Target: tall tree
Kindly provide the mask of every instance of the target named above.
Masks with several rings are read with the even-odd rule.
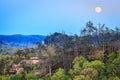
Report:
[[[115,33],[116,31],[115,38],[116,36],[116,41],[120,40],[120,29],[117,27],[115,27]]]
[[[88,34],[88,35],[92,35],[92,34],[96,29],[97,28],[93,26],[95,25],[90,21],[86,23],[86,27]]]

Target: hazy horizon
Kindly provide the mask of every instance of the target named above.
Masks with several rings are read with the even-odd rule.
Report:
[[[97,26],[99,24],[97,23],[106,24],[106,26],[113,29],[115,27],[120,27],[120,22],[119,24],[120,18],[120,10],[119,8],[120,0],[109,0],[111,1],[103,0],[96,0],[92,1],[88,0],[48,0],[0,0],[0,35],[12,35],[16,34],[29,35],[49,35],[50,33],[59,32],[65,31],[67,35],[68,34],[80,34],[80,30],[86,25],[86,22],[91,21]],[[102,8],[102,12],[100,13],[96,13],[95,10],[96,7],[100,7]]]

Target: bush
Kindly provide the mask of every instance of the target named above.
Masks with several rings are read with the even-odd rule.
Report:
[[[10,80],[26,80],[24,76],[25,75],[19,74],[15,74],[17,75],[12,75],[10,78]]]
[[[120,80],[120,78],[116,77],[112,77],[108,78],[108,80]]]
[[[0,76],[0,80],[10,80],[10,77],[8,76]]]
[[[30,73],[26,75],[26,79],[29,80],[41,80],[39,77],[34,75],[35,74]]]
[[[54,80],[71,80],[66,74],[65,76],[65,72],[64,69],[57,69],[59,70],[55,73],[53,75],[51,79]]]

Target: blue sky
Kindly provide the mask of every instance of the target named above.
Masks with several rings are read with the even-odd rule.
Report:
[[[0,34],[8,35],[15,34],[20,34],[29,35],[34,34],[45,35],[56,32],[60,32],[64,31],[68,34],[75,34],[75,33],[79,34],[81,29],[84,27],[85,27],[86,22],[90,20],[91,21],[96,25],[99,23],[106,24],[107,27],[113,28],[117,26],[118,27],[120,27],[120,0],[0,0]],[[102,12],[100,13],[96,13],[95,11],[95,7],[96,7],[99,6],[102,8]]]

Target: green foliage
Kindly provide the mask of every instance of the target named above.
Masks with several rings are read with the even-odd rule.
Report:
[[[0,76],[0,80],[10,80],[10,77],[8,76]]]
[[[13,62],[11,59],[12,59],[11,56],[0,56],[0,75],[4,75],[8,74],[9,69]]]
[[[29,80],[40,80],[40,78],[39,77],[34,75],[35,74],[29,73],[26,75],[26,79]]]
[[[96,69],[99,73],[103,72],[103,71],[105,68],[105,66],[103,62],[98,60],[97,60],[90,62],[86,62],[83,64],[83,68],[92,68]]]
[[[120,80],[120,78],[118,77],[112,77],[108,78],[108,80]]]
[[[64,69],[60,69],[62,68],[58,69],[58,71],[54,73],[52,77],[50,78],[53,80],[71,80],[66,74],[65,76],[65,72]]]
[[[70,69],[69,72],[71,75],[71,77],[74,77],[75,75],[79,75],[81,70],[80,66],[77,64],[75,64],[73,69]]]
[[[12,75],[10,78],[10,80],[26,80],[24,76],[21,74],[15,74],[17,75]]]
[[[36,55],[34,53],[30,53],[29,56],[30,57],[34,57]]]
[[[74,66],[73,64],[73,69],[70,69],[69,74],[70,72],[71,76],[79,75],[81,70],[84,63],[88,61],[83,57],[81,55],[80,57],[76,57],[73,62]]]
[[[84,63],[87,61],[84,57],[80,56],[81,57],[76,57],[73,62],[73,64],[79,64],[81,67],[83,64]]]
[[[114,59],[115,59],[116,55],[116,54],[112,52],[112,54],[111,52],[108,56],[108,64],[111,64]]]
[[[106,41],[104,41],[103,45],[106,47],[104,48],[108,47],[108,42]]]
[[[111,65],[107,66],[106,71],[106,75],[109,76],[115,76],[116,75],[115,72],[115,65],[113,64],[109,64]]]
[[[87,75],[91,77],[92,78],[99,76],[98,75],[98,74],[97,70],[96,70],[92,68],[86,68],[82,70],[80,74],[83,75],[87,76]]]
[[[120,65],[120,54],[118,57],[113,60],[113,64],[118,65]]]
[[[81,71],[79,76],[75,76],[74,79],[75,80],[93,80],[98,77],[98,73],[97,70],[91,68],[88,68],[84,69]]]
[[[61,33],[55,32],[55,33],[51,35],[46,37],[44,41],[45,41],[45,44],[49,44],[47,45],[58,43],[58,41],[60,45],[63,45],[64,43],[64,39],[62,38],[66,38],[67,41],[69,37],[67,37],[69,36],[63,33]]]
[[[90,77],[88,76],[81,75],[79,76],[75,76],[73,80],[90,80]]]
[[[23,59],[17,55],[15,56],[14,56],[13,61],[14,63],[18,63]]]
[[[101,76],[104,71],[105,67],[104,63],[103,62],[98,60],[92,61],[90,62],[85,59],[86,58],[79,56],[81,57],[76,57],[73,62],[74,63],[73,68],[74,69],[70,69],[69,73],[70,73],[72,78],[74,78],[74,80],[83,80],[81,79],[86,80],[95,79],[99,76],[97,75]]]
[[[108,77],[113,76],[119,76],[120,78],[120,55],[116,57],[116,54],[112,53],[110,54],[109,55],[109,63],[106,69],[106,74]]]

